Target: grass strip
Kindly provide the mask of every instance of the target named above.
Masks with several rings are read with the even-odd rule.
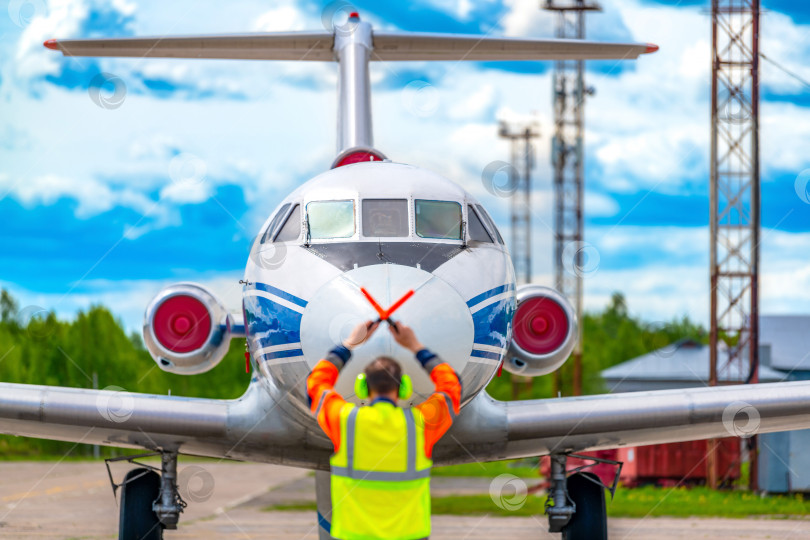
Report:
[[[810,502],[801,495],[774,495],[764,496],[744,491],[713,491],[705,487],[685,488],[663,488],[650,486],[634,489],[619,489],[614,500],[607,499],[608,516],[615,517],[705,517],[742,518],[757,516],[784,518],[810,515]],[[508,517],[543,515],[545,497],[528,496],[523,503],[508,497],[500,506],[495,504],[489,495],[439,496],[432,498],[432,513],[450,515],[491,515]],[[313,501],[270,506],[264,511],[313,511],[317,508]]]

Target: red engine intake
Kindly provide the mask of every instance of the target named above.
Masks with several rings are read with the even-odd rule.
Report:
[[[166,288],[152,300],[146,310],[143,332],[145,345],[160,368],[165,371],[180,374],[196,374],[205,372],[216,366],[228,350],[232,335],[233,319],[221,302],[211,293],[200,285],[192,283],[179,283]]]
[[[511,373],[527,376],[539,376],[554,372],[565,362],[572,352],[577,340],[577,323],[574,310],[563,296],[553,289],[534,285],[525,285],[518,288],[517,295],[517,308],[513,318],[513,335],[504,368]]]

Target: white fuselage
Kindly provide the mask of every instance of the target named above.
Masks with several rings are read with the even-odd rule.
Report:
[[[264,225],[252,249],[246,270],[243,297],[245,327],[252,361],[264,383],[287,411],[306,412],[309,407],[303,383],[311,368],[359,322],[379,317],[360,290],[363,286],[385,309],[411,289],[416,293],[391,317],[413,327],[421,342],[452,365],[462,379],[464,405],[485,386],[499,367],[511,339],[511,323],[515,305],[515,279],[510,257],[493,223],[478,202],[462,188],[439,175],[411,166],[386,162],[369,162],[344,166],[325,172],[299,187],[280,204]],[[352,391],[354,377],[373,359],[383,354],[397,359],[414,382],[413,402],[419,402],[433,392],[432,383],[410,353],[397,345],[384,324],[366,344],[356,350],[337,383],[337,389],[345,398],[358,402]],[[436,225],[449,224],[450,233],[436,232]]]

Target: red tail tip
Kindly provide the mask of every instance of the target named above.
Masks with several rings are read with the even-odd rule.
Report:
[[[360,17],[358,12],[351,12],[349,16],[350,19],[359,19]]]
[[[44,47],[45,47],[52,50],[58,50],[58,46],[57,41],[56,39],[51,39],[47,40],[43,43]]]
[[[659,46],[655,44],[649,43],[648,42],[646,50],[646,53],[653,53],[659,50]]]

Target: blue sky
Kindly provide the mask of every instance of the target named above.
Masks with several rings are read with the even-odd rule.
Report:
[[[322,29],[326,1],[234,1],[226,5],[126,0],[35,1],[8,3],[0,18],[0,283],[23,301],[69,316],[92,303],[104,302],[134,330],[150,297],[170,282],[193,279],[211,286],[233,309],[239,305],[238,286],[250,242],[279,200],[294,187],[327,167],[334,156],[334,65],[148,59],[67,59],[41,47],[42,40],[52,38]],[[616,289],[625,292],[632,312],[656,321],[686,314],[704,323],[708,317],[708,272],[709,22],[706,1],[604,1],[604,13],[588,16],[588,38],[659,43],[661,52],[634,62],[589,63],[588,82],[598,90],[586,109],[586,238],[599,253],[599,267],[586,277],[586,307],[598,310]],[[508,148],[497,137],[497,119],[537,117],[541,126],[535,174],[535,280],[551,284],[551,199],[549,141],[552,121],[550,63],[408,63],[373,66],[375,133],[378,147],[395,160],[428,167],[455,180],[483,200],[508,238],[508,202],[486,193],[480,173],[491,161],[508,158]],[[797,178],[810,167],[810,91],[766,62],[763,66],[762,136],[763,312],[807,313],[810,300],[810,205],[797,192]],[[538,9],[536,0],[433,0],[384,2],[354,1],[362,16],[381,29],[537,36],[553,36],[554,18]],[[810,80],[810,5],[780,0],[764,3],[762,50],[770,57]],[[404,95],[415,80],[432,85],[431,103],[416,109]],[[98,106],[99,96],[117,106]],[[177,170],[192,170],[191,180]]]

